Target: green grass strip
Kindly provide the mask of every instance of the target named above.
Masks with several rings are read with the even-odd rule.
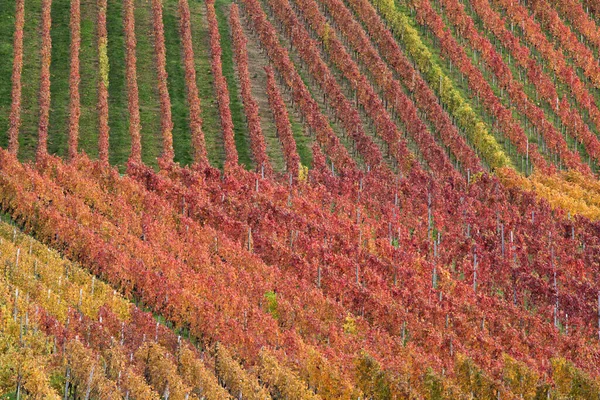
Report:
[[[55,154],[61,157],[66,155],[68,144],[68,129],[69,107],[70,96],[69,89],[70,59],[70,30],[69,26],[70,14],[70,0],[53,0],[51,11],[52,24],[51,28],[52,50],[50,71],[51,75],[51,106],[49,127],[48,150],[50,154]]]
[[[109,159],[111,164],[119,166],[120,170],[124,170],[124,166],[128,159],[130,151],[131,141],[128,130],[129,124],[127,106],[127,93],[125,77],[125,49],[123,25],[123,9],[121,0],[109,0],[107,10],[108,49],[109,67],[109,124],[110,128],[109,147]]]
[[[12,99],[11,95],[12,89],[13,48],[13,41],[15,26],[15,4],[13,0],[1,0],[0,3],[0,95],[0,146],[4,148],[8,147],[8,140],[7,131],[9,126],[8,121],[10,113]]]
[[[163,21],[165,34],[166,56],[166,68],[168,76],[168,89],[170,97],[173,126],[173,143],[175,155],[174,160],[182,165],[188,165],[193,161],[193,157],[190,128],[189,125],[189,110],[187,102],[187,94],[185,82],[185,70],[183,66],[182,55],[182,46],[179,26],[178,7],[178,0],[168,0],[163,3]]]
[[[21,126],[19,134],[19,159],[24,160],[30,160],[34,158],[37,144],[39,113],[39,106],[38,102],[39,92],[40,70],[40,42],[41,0],[27,0],[25,3],[25,19],[23,49],[22,91]]]
[[[288,108],[289,112],[289,117],[294,138],[296,142],[297,151],[301,161],[302,165],[312,168],[313,156],[311,147],[314,141],[314,139],[305,133],[303,126],[296,118],[291,111],[290,105],[286,104]]]
[[[151,2],[146,0],[135,0],[135,26],[137,45],[136,49],[137,63],[137,79],[139,94],[141,129],[142,157],[143,162],[153,167],[157,167],[157,159],[160,155],[162,150],[162,140],[160,118],[160,108],[157,85],[157,73],[155,61],[153,35]]]
[[[194,53],[196,62],[197,84],[201,100],[201,110],[203,122],[203,130],[207,149],[208,159],[212,166],[222,169],[225,156],[218,109],[214,87],[214,78],[211,71],[211,63],[209,45],[208,27],[206,17],[206,7],[203,0],[188,0],[190,9],[192,34],[193,39]]]
[[[229,27],[228,14],[229,16],[228,8],[231,4],[231,0],[215,0],[215,8],[218,21],[221,41],[222,55],[222,70],[227,82],[230,96],[230,105],[232,120],[234,128],[236,148],[238,153],[239,163],[244,165],[249,169],[253,168],[253,163],[251,156],[250,146],[244,112],[234,68],[233,51],[232,41]]]
[[[80,150],[85,152],[91,157],[96,158],[98,155],[98,122],[97,105],[98,101],[97,88],[97,83],[99,78],[98,57],[98,47],[96,33],[96,19],[97,13],[95,0],[83,0],[81,3],[81,37],[80,60],[80,95],[81,107],[79,143]]]
[[[10,108],[12,101],[11,93],[12,89],[13,46],[15,26],[15,4],[11,1],[5,1],[0,6],[0,147],[6,148],[8,145],[8,118],[10,115]]]

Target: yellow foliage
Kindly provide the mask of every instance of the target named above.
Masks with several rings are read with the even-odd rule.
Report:
[[[30,237],[22,234],[6,223],[0,222],[0,262],[15,266],[9,270],[8,278],[11,284],[28,293],[31,298],[42,306],[60,321],[65,323],[69,307],[77,308],[85,315],[92,318],[96,318],[101,307],[107,305],[123,322],[129,319],[131,304],[108,285],[94,277],[78,265],[63,258],[56,251],[52,250]],[[17,251],[19,253],[18,268],[16,266]],[[15,241],[12,243],[14,231]]]
[[[221,400],[232,399],[232,397],[224,388],[220,386],[214,374],[206,368],[206,367],[196,356],[193,351],[184,346],[179,349],[178,357],[179,361],[178,370],[185,382],[193,388],[198,388],[206,400]]]
[[[382,371],[378,362],[372,357],[365,353],[360,356],[355,362],[357,379],[357,384],[368,398],[380,398],[384,399],[391,398],[391,391],[389,379],[386,374]]]
[[[267,390],[260,385],[257,379],[241,367],[239,363],[232,358],[229,352],[224,346],[217,344],[215,351],[215,360],[217,376],[225,383],[231,393],[236,397],[242,395],[244,399],[253,400],[265,400],[271,398]]]
[[[122,391],[128,393],[130,398],[148,400],[158,400],[161,396],[150,387],[143,377],[138,374],[131,366],[127,366],[128,359],[120,345],[114,344],[103,352],[103,356],[106,367],[106,376],[113,381],[121,381]]]
[[[132,367],[128,367],[122,379],[123,383],[123,389],[129,392],[129,397],[134,399],[145,400],[159,400],[160,398],[159,394],[153,390],[146,382],[143,377],[138,374],[134,371]]]
[[[443,267],[438,267],[438,280],[437,282],[439,290],[445,293],[451,293],[456,285],[456,280],[452,277],[450,273],[447,269]]]
[[[184,383],[177,372],[177,367],[174,361],[168,357],[168,353],[160,344],[153,342],[146,342],[136,351],[135,356],[136,360],[142,364],[144,369],[144,374],[152,387],[162,396],[165,393],[169,393],[169,398],[173,400],[187,400],[191,390]]]
[[[351,334],[353,335],[357,333],[356,319],[349,314],[345,317],[345,321],[343,325],[343,329],[346,334]]]
[[[259,374],[261,378],[268,386],[273,388],[286,399],[295,400],[317,400],[322,398],[308,389],[308,385],[304,382],[291,370],[281,365],[277,360],[273,354],[266,350],[260,352],[260,356]]]
[[[356,389],[339,375],[338,371],[334,369],[326,359],[312,347],[308,347],[306,351],[307,355],[307,359],[302,367],[301,376],[304,381],[308,382],[309,387],[317,393],[324,399],[352,399],[357,398],[358,394]]]
[[[424,386],[421,393],[425,395],[425,398],[433,400],[472,400],[471,393],[466,394],[447,377],[437,375],[432,370],[428,370],[424,378]]]
[[[536,398],[536,391],[539,381],[539,375],[522,363],[505,354],[503,357],[504,362],[503,373],[503,380],[506,386],[516,395],[525,400]]]
[[[600,386],[598,382],[582,371],[576,368],[571,362],[561,358],[551,359],[552,363],[552,376],[559,399],[596,399],[600,397]]]
[[[89,386],[92,397],[106,399],[115,399],[122,398],[115,382],[107,378],[103,373],[103,369],[97,357],[78,340],[73,340],[66,344],[65,352],[68,356],[68,365],[71,371],[71,381],[85,392]]]
[[[29,394],[26,398],[31,399],[40,400],[44,399],[49,400],[59,400],[60,397],[56,391],[50,386],[48,376],[43,365],[39,365],[37,361],[27,360],[23,367],[27,372],[24,376],[23,389]]]
[[[298,176],[298,181],[301,182],[306,182],[308,177],[308,167],[299,163]]]
[[[456,358],[455,368],[456,378],[456,382],[463,392],[469,393],[473,393],[474,397],[480,399],[497,399],[497,390],[496,385],[491,378],[486,375],[484,371],[479,368],[473,361],[464,355],[459,353]]]
[[[0,350],[0,395],[14,392],[19,382],[21,393],[28,393],[27,398],[36,399],[60,399],[56,391],[50,386],[49,375],[52,365],[53,358],[49,338],[40,331],[29,304],[22,295],[18,296],[9,288],[5,279],[0,277]],[[24,314],[28,315],[25,326],[23,318]]]
[[[581,215],[592,220],[596,220],[600,219],[600,196],[589,189],[581,186],[584,181],[578,180],[576,173],[570,173],[565,175],[557,174],[552,176],[535,173],[528,178],[523,177],[505,170],[499,170],[498,175],[505,186],[510,187],[516,187],[526,191],[531,191],[547,201],[553,209],[561,209],[573,215]]]
[[[331,28],[329,24],[327,23],[326,23],[323,30],[322,38],[324,46],[328,49],[329,45],[331,34]]]
[[[100,76],[105,87],[108,88],[109,84],[109,62],[107,50],[107,38],[99,38],[98,48],[99,50],[99,68]]]

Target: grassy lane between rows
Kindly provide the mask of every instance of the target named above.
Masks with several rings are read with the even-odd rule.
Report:
[[[109,63],[109,123],[110,128],[109,145],[109,160],[112,165],[117,165],[122,172],[129,156],[131,143],[129,135],[129,121],[127,107],[127,93],[125,77],[125,43],[123,27],[123,9],[121,0],[109,0],[107,10],[108,50],[107,48]]]
[[[81,0],[81,38],[80,61],[80,94],[81,108],[79,143],[80,151],[83,151],[95,159],[98,155],[98,120],[97,107],[98,99],[97,88],[99,76],[96,24],[97,12],[95,0]]]
[[[215,0],[215,8],[218,21],[222,53],[222,70],[227,82],[230,96],[230,105],[232,120],[234,126],[235,140],[239,159],[239,163],[250,169],[254,169],[254,164],[251,158],[250,143],[248,135],[244,112],[235,71],[233,56],[233,47],[229,25],[229,8],[231,4],[231,0]]]
[[[0,3],[0,146],[4,148],[8,147],[8,138],[7,131],[9,126],[8,121],[10,113],[12,99],[11,95],[12,89],[13,46],[13,42],[15,25],[15,4],[14,0],[1,0]]]
[[[214,87],[214,78],[211,71],[211,60],[210,56],[208,28],[206,16],[206,7],[203,0],[188,0],[190,9],[193,44],[196,63],[197,83],[201,101],[201,109],[203,124],[203,128],[209,161],[212,166],[222,169],[225,156],[218,109]]]
[[[182,46],[179,25],[178,8],[178,4],[177,0],[167,0],[163,2],[163,20],[165,35],[166,57],[166,68],[168,76],[168,90],[170,96],[173,127],[172,133],[175,156],[174,160],[182,165],[188,165],[193,161],[193,157],[190,128],[190,117],[187,99],[187,94],[185,80],[185,72],[182,59]]]
[[[252,36],[252,32],[242,18],[241,25],[247,40],[246,46],[248,59],[248,66],[252,95],[256,101],[259,109],[259,113],[262,132],[265,142],[267,155],[270,163],[275,172],[281,172],[285,170],[285,162],[282,147],[279,140],[273,115],[270,108],[266,89],[267,85],[267,75],[264,69],[269,63],[269,59],[260,49],[256,40]]]
[[[157,167],[157,158],[161,155],[162,143],[160,116],[160,108],[158,96],[157,81],[158,80],[155,60],[152,18],[151,2],[146,0],[135,0],[135,28],[137,44],[136,50],[137,62],[137,79],[139,94],[141,128],[142,160],[150,166]]]
[[[314,141],[314,138],[310,137],[305,131],[303,125],[299,122],[297,117],[294,112],[294,110],[290,108],[290,104],[286,104],[288,108],[289,116],[292,130],[294,138],[296,142],[297,151],[300,158],[302,164],[310,168],[312,167],[313,155],[312,151],[310,147]]]
[[[21,126],[19,134],[19,158],[22,160],[30,160],[34,158],[37,144],[39,113],[39,106],[38,101],[39,93],[40,71],[40,42],[41,0],[27,0],[25,3],[25,20],[23,46],[22,94],[21,122]]]
[[[70,61],[70,0],[53,0],[51,12],[52,24],[51,30],[52,46],[52,51],[50,71],[51,75],[51,103],[48,144],[48,150],[50,154],[55,154],[61,157],[66,156],[68,144],[68,129],[69,107],[70,96],[69,89]]]

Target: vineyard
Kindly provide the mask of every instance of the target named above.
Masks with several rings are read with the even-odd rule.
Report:
[[[0,399],[263,399],[600,399],[600,20],[598,3],[583,0],[0,0],[0,319]]]

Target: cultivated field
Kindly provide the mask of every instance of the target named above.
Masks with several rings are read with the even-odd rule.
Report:
[[[600,397],[600,171],[600,9],[587,0],[0,0],[0,214],[0,399],[596,399]]]

